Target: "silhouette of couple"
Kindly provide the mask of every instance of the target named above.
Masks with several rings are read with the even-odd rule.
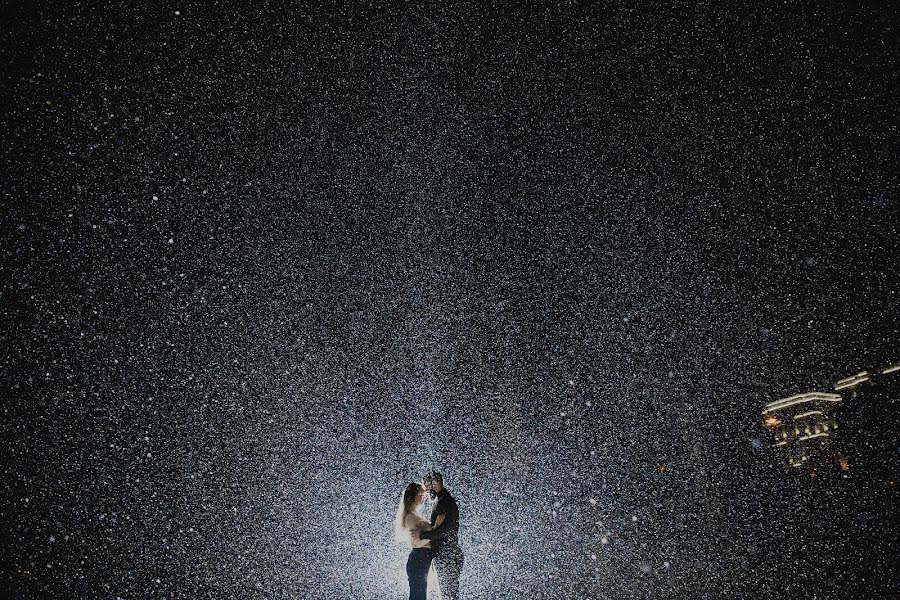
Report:
[[[443,475],[432,470],[424,476],[421,484],[414,482],[408,484],[401,497],[395,521],[395,528],[398,538],[411,549],[406,567],[409,583],[409,600],[426,600],[428,571],[434,563],[442,600],[459,600],[459,581],[463,566],[464,558],[458,541],[459,519],[459,510],[456,502],[444,485]],[[427,494],[433,502],[430,520],[426,520],[418,511],[425,501]]]

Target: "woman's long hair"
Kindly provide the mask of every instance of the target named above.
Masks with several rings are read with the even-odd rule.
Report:
[[[420,484],[411,481],[407,486],[401,496],[395,518],[394,525],[395,535],[398,541],[404,542],[408,541],[408,532],[404,524],[406,516],[415,509],[415,499],[423,488]]]

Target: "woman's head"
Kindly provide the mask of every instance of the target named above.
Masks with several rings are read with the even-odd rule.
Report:
[[[425,498],[425,488],[421,485],[412,481],[406,487],[403,494],[401,505],[406,513],[410,512],[423,503]]]

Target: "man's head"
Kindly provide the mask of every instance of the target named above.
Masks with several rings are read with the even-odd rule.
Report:
[[[443,477],[441,473],[431,470],[423,478],[423,485],[430,494],[433,499],[444,489],[443,481]]]

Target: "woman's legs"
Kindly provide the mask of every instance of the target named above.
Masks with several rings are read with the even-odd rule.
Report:
[[[406,567],[409,583],[409,587],[410,591],[409,600],[427,600],[427,580],[432,560],[431,552],[427,549],[413,549],[410,553]]]

